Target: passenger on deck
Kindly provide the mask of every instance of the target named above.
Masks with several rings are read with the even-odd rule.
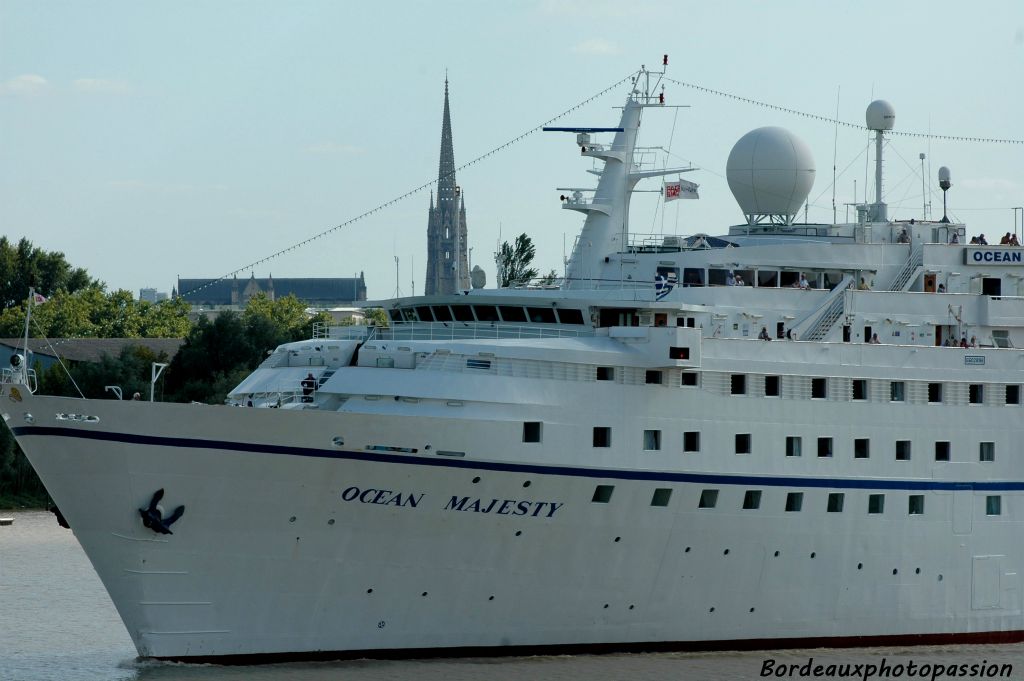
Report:
[[[869,341],[870,344],[880,344],[880,341],[878,336],[876,332],[875,335],[874,333]]]
[[[732,286],[736,285],[736,281],[733,270],[728,270],[726,277],[726,286]]]
[[[865,280],[863,277],[860,277],[860,282],[858,286],[858,290],[871,290],[870,286]]]
[[[969,347],[968,342],[966,336],[963,336],[960,342],[960,347],[965,349]]]
[[[954,232],[951,238],[949,244],[954,245],[959,244],[958,232]]]
[[[938,293],[946,293],[946,288],[944,284],[940,283],[938,286]]]
[[[1020,246],[1020,243],[1016,234],[1012,234],[1010,238],[1009,245],[1014,246]]]
[[[769,335],[765,326],[763,326],[758,337],[760,340],[769,341],[771,340]]]
[[[906,230],[907,229],[902,229],[900,233],[897,238],[897,243],[904,244],[910,243],[910,238]]]
[[[311,372],[300,382],[302,390],[303,398],[303,402],[311,402],[313,393],[314,393],[316,386],[316,380]]]
[[[810,288],[809,282],[808,281],[803,273],[801,273],[798,283],[798,287],[801,289],[806,290]]]

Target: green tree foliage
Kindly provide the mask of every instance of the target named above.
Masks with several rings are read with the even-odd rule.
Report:
[[[72,267],[66,260],[64,254],[59,252],[47,252],[33,245],[28,239],[23,238],[15,246],[5,237],[0,237],[0,309],[5,309],[26,303],[30,286],[34,287],[41,295],[48,296],[59,290],[74,292],[98,283],[87,275],[86,270]]]
[[[510,245],[507,241],[502,244],[499,250],[499,285],[503,288],[521,283],[525,283],[534,278],[538,275],[538,270],[529,266],[535,257],[536,249],[530,238],[524,233],[515,238],[514,244]]]
[[[303,303],[292,295],[271,301],[261,294],[252,299],[242,314],[229,312],[221,313],[212,321],[201,318],[188,335],[185,343],[167,369],[167,398],[176,401],[198,401],[214,404],[223,402],[228,392],[239,383],[266,358],[268,353],[281,344],[311,338],[314,322],[330,322],[330,316],[326,313],[309,316]]]

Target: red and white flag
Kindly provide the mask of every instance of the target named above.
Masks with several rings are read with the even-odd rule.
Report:
[[[48,298],[38,293],[33,293],[33,303],[37,305],[47,302]]]
[[[676,182],[664,182],[664,199],[666,202],[680,199],[699,199],[697,190],[699,185],[685,180],[677,180]]]

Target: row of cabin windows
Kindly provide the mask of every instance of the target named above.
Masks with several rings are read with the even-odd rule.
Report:
[[[719,489],[703,489],[697,502],[699,510],[716,508],[719,497]],[[843,513],[845,505],[845,492],[832,492],[827,495],[826,513]],[[742,504],[742,510],[760,510],[762,499],[762,490],[745,490]],[[784,507],[785,512],[801,512],[803,508],[804,492],[787,492]],[[867,514],[884,514],[886,497],[884,493],[868,494]],[[910,494],[908,498],[907,515],[923,515],[925,511],[925,494]],[[656,488],[653,493],[650,505],[656,507],[668,507],[672,493],[672,488]],[[597,485],[592,498],[592,503],[610,503],[614,489],[614,485]],[[1001,516],[1001,495],[987,495],[986,500],[986,516]]]
[[[606,426],[594,426],[593,431],[593,448],[608,448],[612,446],[612,437],[611,428]],[[662,450],[662,430],[643,430],[642,446],[644,450],[653,451]],[[683,435],[683,453],[693,453],[700,451],[700,431],[686,431]],[[787,436],[785,442],[785,457],[799,457],[803,455],[802,436]],[[816,450],[818,458],[830,458],[834,456],[833,437],[817,437]],[[912,444],[910,440],[897,440],[895,444],[895,459],[901,461],[911,461]],[[854,458],[860,459],[870,458],[870,438],[855,438],[854,443]],[[751,434],[735,434],[735,454],[751,454]],[[936,441],[934,453],[935,461],[951,461],[951,443],[947,441]],[[995,442],[979,442],[979,462],[995,462]],[[524,442],[539,442],[539,440],[527,440],[524,426]]]
[[[851,384],[851,399],[855,401],[865,401],[869,399],[867,379],[852,379]],[[746,374],[730,374],[730,393],[734,395],[748,395],[748,383]],[[826,399],[828,395],[828,379],[824,377],[813,377],[811,381],[811,399]],[[766,375],[764,379],[764,397],[779,397],[781,393],[781,376]],[[906,402],[906,381],[890,381],[890,402]],[[984,404],[985,384],[968,384],[968,404]],[[1019,405],[1021,401],[1020,385],[1006,385],[1005,390],[1005,405]],[[928,403],[943,403],[943,384],[936,382],[928,383]],[[659,385],[664,383],[664,372],[660,370],[646,370],[645,380],[647,384]],[[694,387],[698,385],[699,375],[695,372],[682,372],[680,382],[682,387]],[[596,380],[614,380],[614,367],[597,367]]]
[[[855,401],[864,401],[868,399],[868,379],[852,379],[851,384],[851,398]],[[747,377],[743,374],[731,374],[730,379],[730,392],[734,395],[747,395]],[[811,399],[827,399],[827,378],[816,377],[811,379]],[[780,393],[780,376],[764,376],[764,397],[778,397]],[[906,402],[906,383],[902,381],[890,381],[890,402]],[[985,384],[969,384],[968,398],[969,404],[983,404]],[[943,402],[943,383],[928,383],[928,403],[939,403]],[[1020,404],[1020,385],[1006,385],[1005,402],[1008,406]],[[690,386],[696,384],[696,374],[683,372],[682,385]],[[648,383],[654,382],[648,379]]]
[[[484,305],[455,304],[451,305],[433,305],[389,310],[392,321],[423,322],[448,322],[452,321],[471,322],[495,322],[564,324],[584,325],[584,317],[581,310],[569,308],[539,307],[528,307],[505,305]]]

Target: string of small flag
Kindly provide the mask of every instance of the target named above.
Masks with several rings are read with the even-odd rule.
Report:
[[[685,87],[716,96],[798,116],[856,130],[869,131],[866,126],[843,121],[836,118],[814,114],[722,91],[696,84],[670,78],[666,76],[663,80]],[[948,141],[1018,145],[1024,144],[1024,140],[1016,139],[934,134],[890,130],[886,133],[893,136]]]

